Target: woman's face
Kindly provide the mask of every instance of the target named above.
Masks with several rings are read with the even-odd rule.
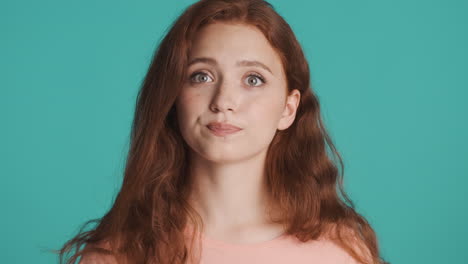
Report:
[[[280,58],[263,35],[257,28],[240,24],[225,24],[218,23],[207,25],[199,31],[195,37],[190,56],[188,70],[185,83],[176,102],[177,117],[182,136],[193,151],[208,160],[221,163],[245,160],[266,151],[274,136],[276,131],[286,129],[293,123],[300,96],[299,90],[294,89],[287,97],[287,84]],[[227,123],[242,129],[234,133],[227,134],[222,131],[214,132],[206,125],[212,122]]]

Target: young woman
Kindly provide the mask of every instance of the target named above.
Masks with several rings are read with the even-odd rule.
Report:
[[[138,96],[123,184],[112,208],[91,231],[82,232],[65,244],[59,253],[62,261],[65,254],[75,249],[67,263],[73,263],[81,256],[80,264],[99,263],[201,263],[205,264],[220,263],[331,263],[386,263],[380,256],[376,235],[367,221],[354,210],[354,206],[343,190],[343,163],[322,123],[318,99],[311,89],[308,63],[290,27],[268,2],[260,0],[201,0],[188,8],[174,23],[157,50]],[[337,157],[341,167],[341,174],[329,153]]]

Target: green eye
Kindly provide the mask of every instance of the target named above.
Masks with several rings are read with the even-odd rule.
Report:
[[[246,80],[247,80],[247,85],[254,86],[259,86],[265,82],[264,77],[263,79],[260,75],[254,74],[250,74]],[[253,77],[255,78],[250,78]]]
[[[190,76],[190,80],[194,82],[207,82],[207,81],[212,78],[210,77],[205,73],[203,72],[196,72]],[[197,78],[198,77],[200,78]]]

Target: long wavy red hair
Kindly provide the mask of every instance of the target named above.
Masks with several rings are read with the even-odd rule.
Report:
[[[118,263],[155,263],[162,264],[187,263],[193,249],[193,239],[187,244],[186,230],[188,226],[193,226],[193,237],[203,229],[201,218],[188,202],[190,191],[188,148],[179,131],[176,115],[175,101],[185,80],[188,58],[194,36],[201,27],[210,23],[241,23],[254,26],[261,30],[281,59],[286,74],[288,91],[294,88],[300,90],[301,98],[294,123],[286,130],[277,131],[268,149],[265,174],[270,203],[278,214],[272,221],[283,224],[287,234],[295,236],[303,242],[326,237],[344,249],[359,262],[368,264],[387,263],[380,257],[376,234],[363,216],[356,212],[354,205],[343,189],[343,162],[324,126],[321,116],[318,98],[311,89],[309,67],[301,47],[288,23],[276,12],[271,4],[262,0],[201,0],[188,7],[172,25],[158,47],[138,94],[123,182],[121,188],[110,210],[101,218],[88,221],[75,237],[66,242],[60,250],[56,251],[60,256],[60,263],[73,263],[81,256],[88,254],[101,254],[115,256]],[[84,231],[90,222],[96,224],[92,229]]]

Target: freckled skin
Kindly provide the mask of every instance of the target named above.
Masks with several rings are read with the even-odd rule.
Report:
[[[294,90],[286,97],[286,78],[280,58],[259,29],[251,26],[240,24],[225,24],[217,23],[205,26],[196,35],[189,61],[198,57],[208,57],[217,61],[216,65],[203,62],[195,63],[188,68],[185,84],[176,102],[177,113],[182,136],[193,151],[203,160],[219,163],[246,160],[258,155],[265,155],[267,149],[277,130],[285,129],[292,124],[300,97],[298,90]],[[244,129],[236,133],[223,137],[214,136],[205,126],[212,121],[227,122]],[[262,62],[272,71],[270,72],[258,66],[239,66],[235,63],[240,60],[254,60]],[[264,83],[254,75],[260,75],[265,81]],[[202,72],[196,76],[190,78],[195,72]]]

